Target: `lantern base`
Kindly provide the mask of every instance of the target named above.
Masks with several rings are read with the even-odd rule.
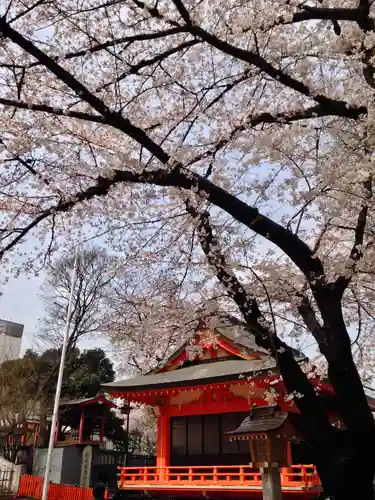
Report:
[[[263,500],[282,500],[282,494],[281,481],[280,470],[279,466],[273,466],[269,467],[265,467],[260,469],[262,477]]]

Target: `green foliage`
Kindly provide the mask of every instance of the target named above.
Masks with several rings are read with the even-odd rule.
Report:
[[[105,356],[103,349],[93,349],[85,351],[79,354],[79,352],[76,348],[68,360],[67,367],[69,375],[66,379],[62,389],[62,393],[63,397],[79,398],[90,397],[94,397],[100,390],[101,383],[112,382],[115,377],[112,362]]]
[[[104,351],[99,348],[91,349],[80,352],[78,348],[73,348],[68,354],[64,371],[64,380],[62,388],[62,399],[73,398],[75,399],[96,396],[100,390],[101,383],[114,381],[115,375],[112,362],[106,356]],[[27,362],[32,365],[34,369],[39,375],[39,380],[44,386],[43,393],[47,398],[55,393],[57,374],[57,369],[60,357],[60,351],[57,349],[48,349],[39,355],[31,350],[26,351],[23,359],[18,361]]]
[[[19,422],[24,420],[26,416],[30,411],[35,402],[38,392],[40,393],[40,386],[41,382],[40,373],[34,359],[30,356],[27,356],[22,359],[8,360],[0,364],[0,419],[3,428],[11,428]]]
[[[45,409],[51,408],[56,388],[57,370],[60,357],[59,349],[49,349],[40,354],[28,349],[22,359],[7,361],[0,365],[0,394],[2,394],[2,411],[4,415],[7,408],[9,415],[7,419],[11,423],[11,417],[18,416],[18,422],[22,421],[29,415],[36,412],[35,408]],[[68,353],[64,373],[64,378],[61,395],[61,399],[78,399],[96,396],[100,390],[100,384],[107,382],[112,382],[115,377],[115,373],[112,362],[107,358],[105,352],[99,348],[91,349],[80,352],[76,347]],[[126,433],[123,428],[123,420],[117,417],[113,412],[109,412],[106,420],[105,433],[106,437],[118,442],[126,442]]]

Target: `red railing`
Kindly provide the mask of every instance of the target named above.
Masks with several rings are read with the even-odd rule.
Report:
[[[175,488],[187,489],[199,486],[204,487],[231,488],[249,488],[260,489],[262,485],[261,473],[256,469],[247,465],[242,466],[227,466],[163,467],[119,467],[119,478],[118,485],[120,489],[143,488],[147,487],[166,488],[170,487]],[[309,490],[319,488],[321,483],[313,465],[294,465],[290,467],[281,469],[281,480],[282,488],[288,490]]]
[[[91,488],[81,488],[73,486],[50,483],[48,490],[48,500],[93,500],[93,493]],[[21,476],[17,497],[31,497],[38,500],[42,499],[43,479],[44,478],[36,476],[25,475]]]

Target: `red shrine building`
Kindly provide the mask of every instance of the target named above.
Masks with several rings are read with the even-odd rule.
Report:
[[[156,467],[119,467],[119,489],[135,492],[145,493],[149,496],[170,496],[230,498],[262,498],[262,480],[259,464],[270,459],[270,447],[263,427],[255,440],[250,440],[247,434],[241,430],[253,407],[271,407],[270,398],[277,398],[277,411],[267,413],[268,425],[276,437],[281,437],[281,428],[288,414],[297,411],[292,400],[288,400],[274,360],[268,352],[258,347],[250,329],[235,318],[227,316],[216,320],[210,327],[199,326],[194,335],[159,368],[145,375],[103,385],[103,390],[113,397],[124,399],[125,404],[136,403],[153,406],[158,416],[157,454]],[[290,432],[285,440],[287,450],[280,472],[283,498],[317,498],[321,491],[320,482],[303,443]],[[333,395],[329,384],[316,380],[312,380],[323,397]],[[295,350],[294,355],[299,362],[306,359],[302,352]],[[257,453],[257,462],[252,461],[251,449]]]
[[[95,397],[66,401],[60,401],[58,417],[55,433],[54,447],[70,446],[75,445],[88,445],[93,446],[103,444],[105,435],[105,418],[110,408],[116,408],[116,405],[101,395]]]

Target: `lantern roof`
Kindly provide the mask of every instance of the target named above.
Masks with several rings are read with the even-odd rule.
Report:
[[[261,407],[253,408],[249,415],[244,420],[237,429],[233,430],[226,434],[232,438],[241,437],[247,435],[265,433],[278,430],[284,425],[288,417],[288,413],[279,411],[278,406],[265,406]]]

